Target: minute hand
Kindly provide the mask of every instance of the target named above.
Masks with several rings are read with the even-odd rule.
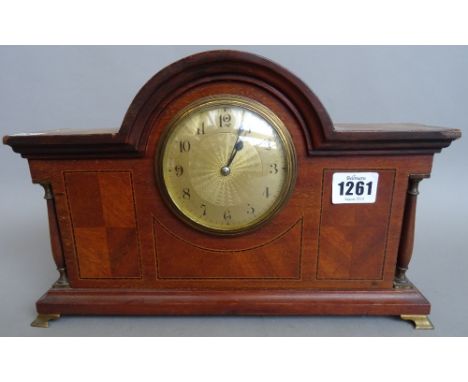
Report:
[[[237,138],[232,150],[230,156],[226,165],[224,166],[229,168],[234,159],[238,151],[242,150],[243,146],[243,142],[240,138],[242,132],[242,128],[241,126],[238,130]]]

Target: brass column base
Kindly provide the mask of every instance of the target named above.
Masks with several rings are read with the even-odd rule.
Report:
[[[58,319],[60,318],[60,314],[38,314],[37,318],[31,323],[32,328],[33,327],[48,328],[49,326],[49,321]]]
[[[404,320],[412,321],[415,325],[415,329],[420,329],[427,330],[434,329],[434,327],[432,323],[429,319],[427,315],[401,315],[400,318]]]

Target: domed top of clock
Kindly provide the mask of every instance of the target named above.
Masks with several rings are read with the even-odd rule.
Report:
[[[168,66],[155,75],[143,86],[130,105],[119,130],[80,130],[70,131],[64,130],[30,134],[18,134],[4,137],[4,142],[25,157],[32,158],[100,157],[140,157],[147,154],[148,141],[154,127],[154,122],[168,107],[172,107],[176,99],[187,92],[211,84],[222,82],[240,86],[249,85],[251,89],[257,89],[278,99],[293,117],[301,129],[307,155],[381,154],[382,152],[405,153],[423,152],[432,153],[437,152],[461,135],[459,130],[412,124],[346,124],[334,125],[322,103],[306,84],[286,69],[269,60],[254,54],[236,51],[221,50],[200,53],[182,59]]]

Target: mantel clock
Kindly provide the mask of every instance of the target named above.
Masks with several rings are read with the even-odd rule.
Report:
[[[3,142],[28,159],[33,182],[43,185],[48,209],[52,253],[60,277],[37,303],[38,316],[32,325],[47,327],[49,320],[68,315],[392,315],[413,321],[418,328],[430,328],[430,303],[406,277],[412,253],[418,183],[430,175],[433,155],[461,136],[459,130],[412,124],[333,124],[322,103],[304,83],[282,67],[253,54],[231,51],[211,51],[188,57],[165,68],[148,81],[132,101],[119,130],[64,131],[6,136]]]

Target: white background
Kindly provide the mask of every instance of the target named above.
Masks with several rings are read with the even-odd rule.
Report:
[[[437,327],[433,332],[416,332],[406,323],[387,318],[115,318],[66,318],[52,324],[47,331],[27,327],[34,315],[34,302],[57,276],[50,255],[45,206],[40,188],[30,184],[26,161],[5,147],[0,149],[1,177],[0,278],[1,334],[5,336],[137,336],[239,336],[466,336],[467,308],[466,247],[467,205],[458,198],[467,183],[461,175],[467,173],[467,145],[464,138],[436,157],[432,178],[421,183],[418,212],[415,252],[409,275],[433,303],[432,319]],[[318,1],[258,2],[239,0],[232,4],[201,0],[196,2],[112,1],[29,1],[2,2],[0,17],[0,42],[11,44],[161,44],[262,44],[464,44],[468,41],[465,1]],[[393,381],[397,378],[463,380],[467,342],[453,339],[364,338],[296,338],[106,339],[5,339],[0,340],[1,380],[66,378],[69,382],[86,379],[135,380],[161,378],[165,380],[328,380]],[[468,84],[466,47],[313,47],[243,46],[237,48],[265,55],[296,73],[319,95],[335,122],[423,122],[466,130]],[[24,48],[16,51],[0,48],[0,126],[2,134],[65,127],[89,128],[118,126],[134,94],[152,74],[169,63],[188,54],[214,46],[121,48]]]

